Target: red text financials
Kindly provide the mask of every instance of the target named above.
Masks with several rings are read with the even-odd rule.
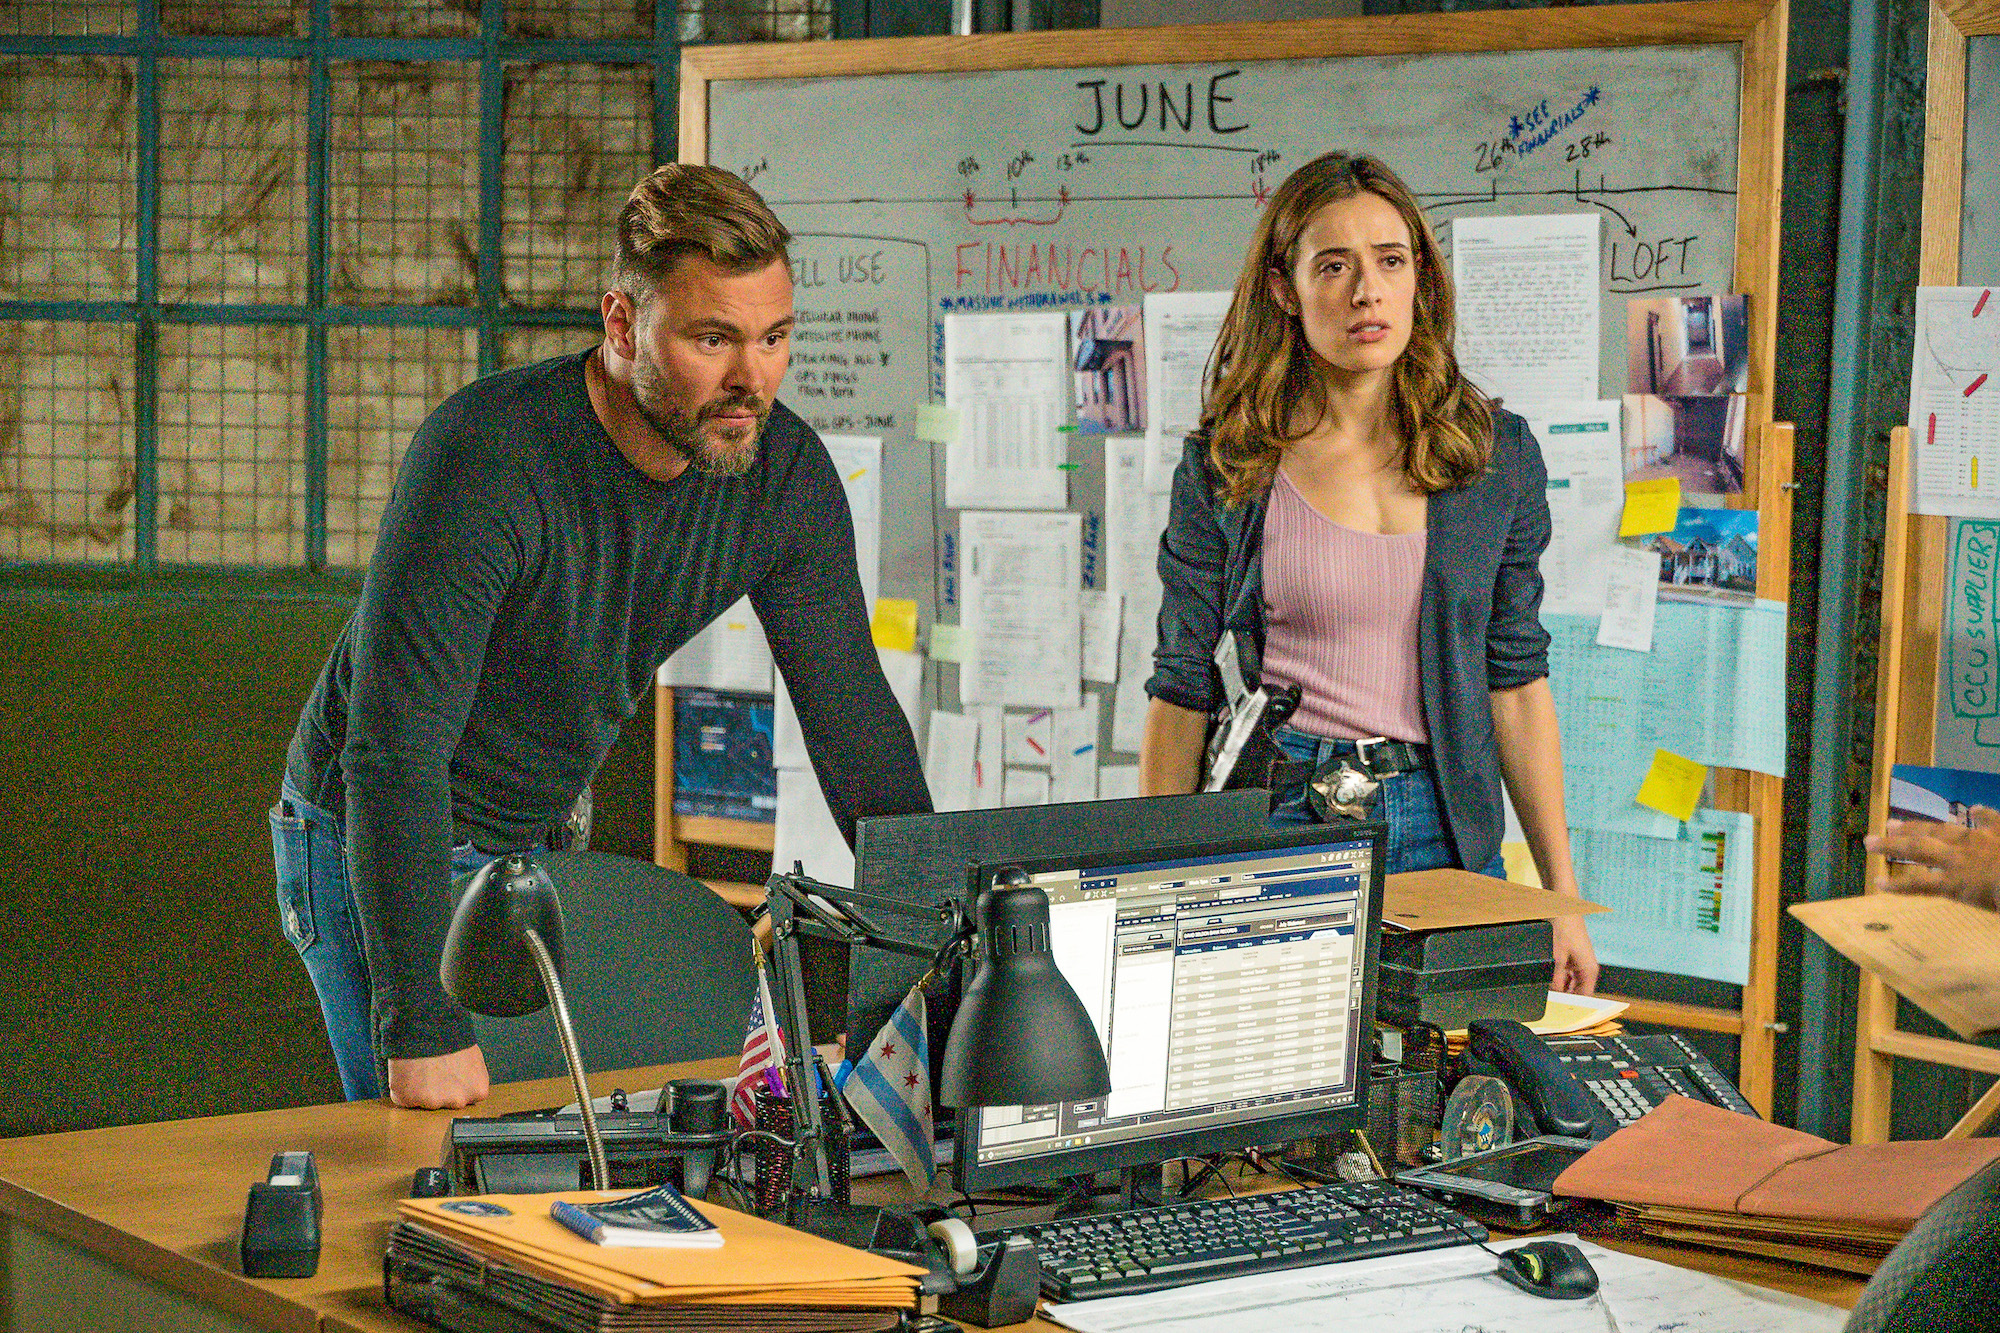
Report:
[[[1171,245],[1152,252],[1144,245],[1078,247],[1050,242],[1023,243],[972,241],[955,246],[955,287],[962,291],[969,288],[990,294],[1031,289],[1108,293],[1116,295],[1178,291],[1183,277],[1172,259]]]

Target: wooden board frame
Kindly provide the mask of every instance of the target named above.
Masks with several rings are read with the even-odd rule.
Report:
[[[721,81],[1370,56],[1728,43],[1741,44],[1734,290],[1750,296],[1749,417],[1745,491],[1738,504],[1764,513],[1758,596],[1783,602],[1788,594],[1792,427],[1770,420],[1776,339],[1788,0],[1686,0],[1682,2],[1565,9],[1556,23],[1548,11],[1500,11],[1135,29],[879,39],[817,43],[687,47],[681,57],[679,161],[707,161],[710,84]],[[1768,1117],[1775,1089],[1779,837],[1784,783],[1765,774],[1717,771],[1716,804],[1751,813],[1758,823],[1751,967],[1740,1010],[1635,1001],[1632,1013],[1639,1020],[1728,1033],[1739,1037],[1739,1084],[1749,1102]],[[658,739],[663,796],[655,798],[671,822],[671,705]],[[655,842],[662,856],[677,846],[670,835]]]
[[[1887,817],[1891,772],[1896,762],[1929,765],[1934,756],[1938,656],[1941,649],[1949,517],[1910,513],[1910,439],[1905,426],[1892,432],[1886,507],[1875,752],[1868,817],[1869,830],[1879,831]],[[1959,285],[1968,43],[1972,36],[2000,35],[2000,0],[1933,0],[1929,14],[1924,179],[1918,283],[1928,286]],[[1885,1142],[1891,1129],[1895,1057],[1910,1058],[1981,1072],[2000,1073],[2000,1053],[1974,1043],[1918,1036],[1897,1028],[1897,997],[1877,977],[1863,972],[1857,1000],[1855,1073],[1849,1137],[1855,1142]],[[2000,1112],[2000,1085],[1996,1085],[1948,1131],[1948,1137],[1970,1137]],[[1886,869],[1879,855],[1866,861],[1869,890]]]

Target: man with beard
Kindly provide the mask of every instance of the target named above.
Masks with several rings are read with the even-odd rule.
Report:
[[[604,341],[592,351],[490,376],[451,396],[421,426],[401,466],[356,612],[339,637],[299,721],[272,821],[281,922],[314,981],[347,1096],[421,1107],[466,1107],[487,1094],[487,1072],[467,1017],[442,991],[437,972],[454,876],[508,851],[578,845],[572,814],[623,722],[649,694],[657,665],[741,596],[751,598],[789,688],[831,810],[851,842],[856,817],[930,809],[911,732],[885,681],[870,640],[845,495],[822,442],[774,397],[788,365],[793,309],[786,231],[749,186],[717,168],[669,164],[637,184],[619,218],[615,272],[601,303]]]

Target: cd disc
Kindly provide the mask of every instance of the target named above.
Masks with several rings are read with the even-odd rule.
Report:
[[[1440,1131],[1440,1141],[1445,1159],[1450,1160],[1504,1146],[1512,1141],[1513,1115],[1511,1092],[1503,1080],[1491,1076],[1470,1075],[1460,1080],[1446,1104]]]

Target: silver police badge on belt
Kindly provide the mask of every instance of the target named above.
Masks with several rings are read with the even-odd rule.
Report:
[[[1309,784],[1310,801],[1323,820],[1337,816],[1353,820],[1368,819],[1381,784],[1379,780],[1356,768],[1345,758],[1330,763],[1319,770]]]

